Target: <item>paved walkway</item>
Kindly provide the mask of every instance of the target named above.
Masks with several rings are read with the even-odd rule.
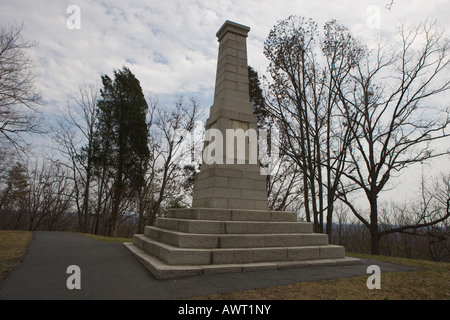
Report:
[[[121,243],[100,242],[74,233],[58,232],[34,232],[30,247],[21,265],[11,273],[7,279],[0,283],[0,299],[42,299],[46,300],[95,299],[100,300],[129,299],[170,300],[250,289],[268,287],[306,281],[313,281],[366,275],[367,267],[373,264],[378,265],[382,272],[409,271],[414,269],[374,260],[363,259],[363,264],[350,266],[304,268],[275,271],[208,275],[172,280],[156,280]],[[66,273],[69,265],[78,265],[81,270],[81,290],[69,290],[65,284],[70,274]]]

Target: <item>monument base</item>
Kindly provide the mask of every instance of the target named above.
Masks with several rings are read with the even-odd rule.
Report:
[[[133,242],[124,244],[150,272],[158,279],[178,278],[206,274],[271,270],[318,266],[336,266],[362,263],[359,259],[346,257],[344,247],[328,244],[328,235],[312,233],[312,223],[298,222],[296,212],[284,212],[261,210],[226,209],[204,208],[192,208],[190,209],[170,209],[167,217],[157,219],[156,226],[146,226],[143,234],[134,235]]]
[[[213,166],[203,166],[201,172],[195,174],[193,198],[193,206],[197,208],[215,208],[238,209],[261,210],[267,210],[268,206],[267,196],[266,177],[260,174],[259,166],[255,165],[215,165]]]

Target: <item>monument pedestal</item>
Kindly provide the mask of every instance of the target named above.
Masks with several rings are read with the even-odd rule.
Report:
[[[259,171],[259,167],[255,170],[255,166],[249,165],[236,165],[232,166],[222,165],[217,165],[204,168],[195,176],[193,200],[193,207],[198,208],[214,208],[237,209],[268,210],[267,197],[266,177],[261,175]]]
[[[190,209],[170,209],[167,217],[157,219],[156,226],[146,226],[144,234],[134,235],[133,243],[124,243],[144,266],[158,279],[169,279],[206,274],[255,271],[318,266],[336,266],[360,263],[359,259],[346,257],[344,246],[329,245],[327,235],[313,233],[311,223],[297,222],[296,212],[283,212],[260,210],[192,208]]]

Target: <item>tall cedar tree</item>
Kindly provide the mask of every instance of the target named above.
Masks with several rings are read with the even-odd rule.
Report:
[[[249,93],[251,104],[252,102],[253,111],[257,119],[258,127],[261,127],[267,120],[268,116],[268,112],[265,106],[265,101],[262,90],[260,86],[260,82],[258,74],[251,66],[248,66],[249,86]]]
[[[121,70],[114,70],[114,81],[106,75],[102,76],[103,89],[100,90],[101,98],[98,103],[98,120],[96,128],[95,148],[96,160],[96,165],[102,168],[102,172],[107,172],[112,182],[111,196],[112,200],[112,205],[109,234],[116,237],[121,207],[125,199],[129,199],[140,186],[144,184],[145,165],[150,154],[148,146],[149,131],[146,121],[148,106],[139,82],[131,71],[125,67]]]

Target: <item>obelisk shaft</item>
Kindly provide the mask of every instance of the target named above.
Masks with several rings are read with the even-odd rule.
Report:
[[[214,100],[214,104],[211,109],[212,114],[218,110],[222,109],[235,111],[239,111],[244,113],[253,114],[251,104],[249,98],[249,90],[248,71],[246,42],[247,34],[249,28],[228,23],[223,26],[217,34],[219,41],[219,50],[217,66],[215,91]]]
[[[216,34],[219,42],[219,48],[214,99],[214,103],[210,110],[210,114],[205,127],[207,133],[215,130],[222,135],[210,140],[207,136],[205,144],[208,148],[214,139],[215,148],[214,152],[215,158],[212,162],[204,159],[200,172],[195,176],[194,185],[193,207],[244,209],[267,209],[266,179],[260,173],[257,151],[256,120],[249,97],[249,89],[247,55],[246,38],[250,28],[227,20]],[[230,130],[235,133],[244,132],[247,136],[241,140],[236,136],[227,136]],[[222,146],[216,143],[221,139]]]

